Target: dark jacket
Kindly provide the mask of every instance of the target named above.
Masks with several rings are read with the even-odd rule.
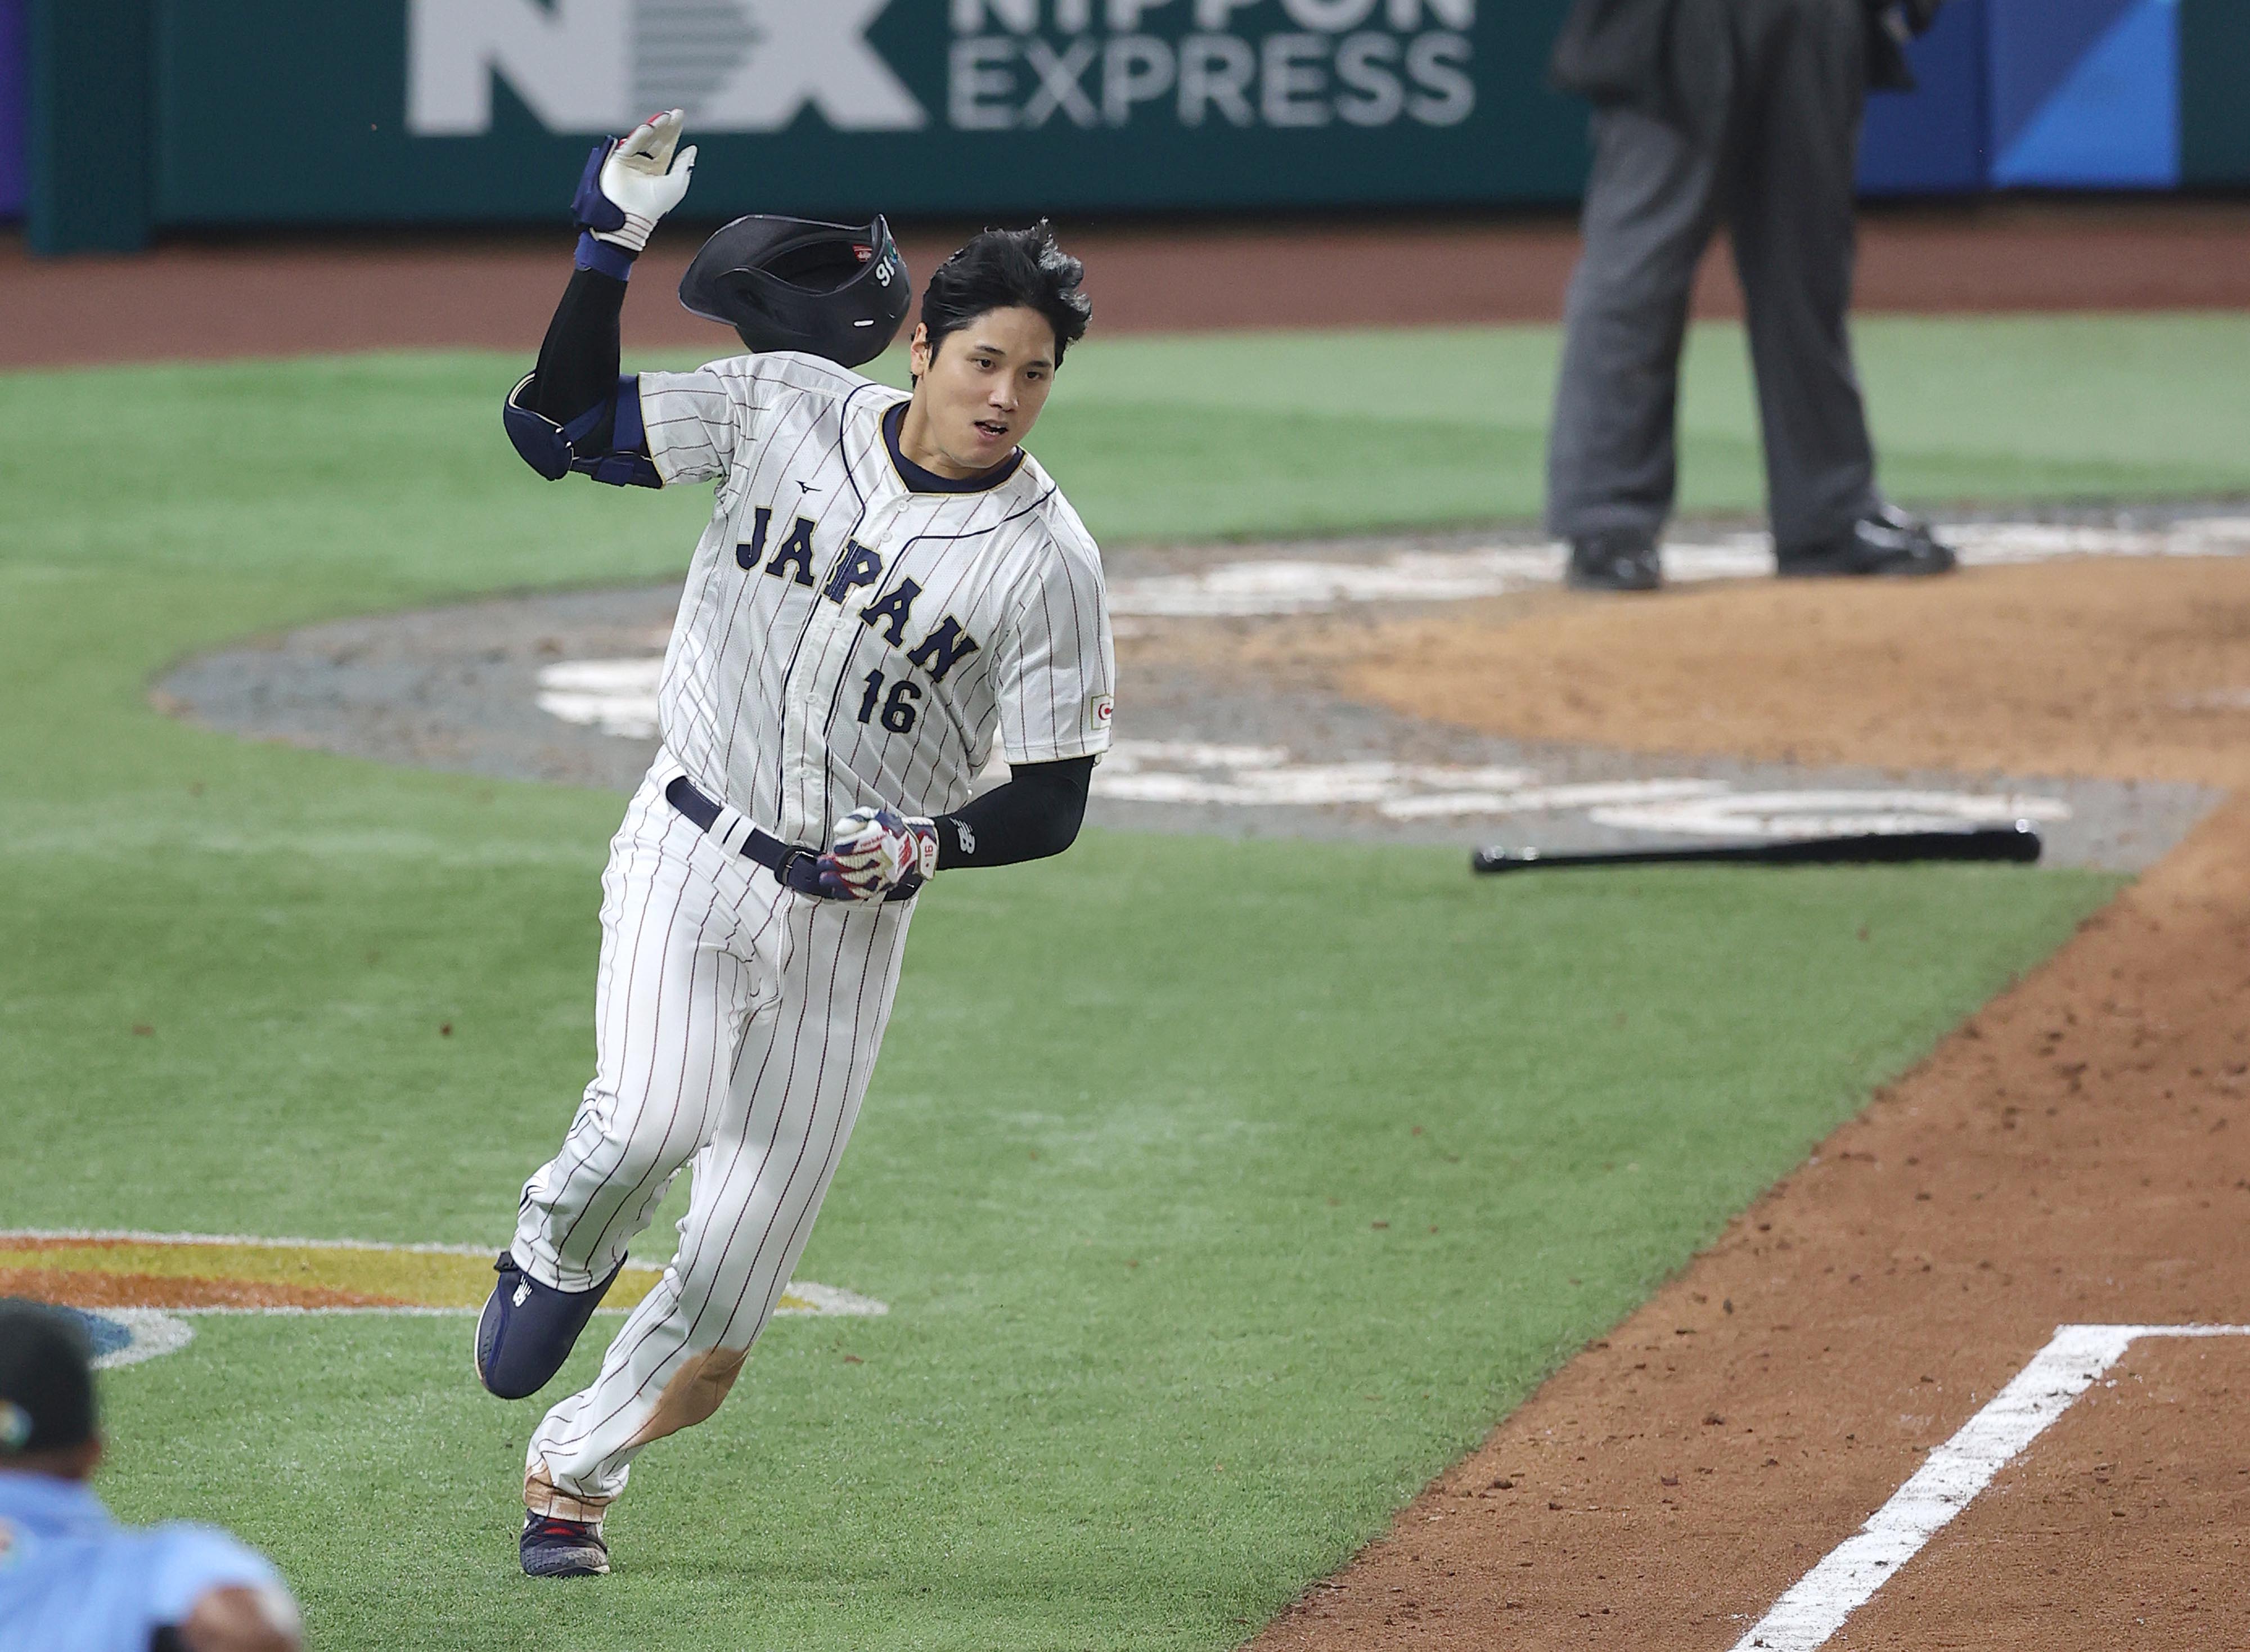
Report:
[[[1694,84],[1681,84],[1681,71],[1699,60],[1710,65],[1714,54],[1673,52],[1670,42],[1677,0],[1574,0],[1555,45],[1549,69],[1549,82],[1558,90],[1586,97],[1598,104],[1626,104],[1661,115],[1724,100],[1729,86],[1702,84],[1707,71],[1688,69]],[[1867,12],[1868,84],[1871,88],[1911,90],[1915,83],[1903,52],[1904,38],[1929,29],[1943,0],[1860,0]]]
[[[1675,0],[1574,0],[1555,45],[1549,68],[1549,81],[1557,90],[1586,97],[1598,104],[1623,104],[1655,109],[1669,105],[1672,94],[1667,51]]]

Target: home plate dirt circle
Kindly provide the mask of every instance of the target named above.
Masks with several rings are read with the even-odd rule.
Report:
[[[1387,626],[1420,623],[1498,632],[1616,602],[1562,594],[1555,547],[1490,535],[1123,551],[1109,558],[1121,656],[1117,741],[1094,778],[1091,822],[1114,829],[1589,849],[2030,820],[2041,829],[2048,863],[2136,870],[2167,851],[2219,795],[2191,778],[2126,782],[2102,773],[1810,760],[1785,750],[1763,759],[1720,750],[1632,751],[1600,740],[1515,737],[1482,727],[1476,706],[1410,706],[1344,680],[1366,643]],[[188,661],[156,685],[158,704],[209,726],[405,764],[631,791],[653,754],[656,688],[678,584],[526,596],[314,626]],[[2177,514],[2150,518],[1966,523],[1951,529],[1974,577],[2037,577],[2069,563],[2240,561],[2250,549],[2250,517]],[[1667,567],[1682,592],[1774,583],[1759,536],[1709,531],[1667,546]],[[2250,684],[2203,687],[2206,715],[2225,716]],[[1479,699],[1523,695],[1505,681]],[[997,762],[980,784],[1006,778]]]

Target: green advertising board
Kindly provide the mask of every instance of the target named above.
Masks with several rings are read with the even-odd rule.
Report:
[[[2181,181],[2191,187],[2239,189],[2250,183],[2250,100],[2245,97],[2246,77],[2250,77],[2250,4],[2242,0],[2184,0],[2179,15],[2181,79]]]
[[[146,157],[137,190],[154,225],[531,220],[557,217],[590,142],[659,107],[683,107],[700,155],[694,207],[702,217],[757,210],[841,216],[1282,209],[1483,204],[1571,199],[1585,168],[1584,109],[1543,87],[1544,62],[1566,0],[41,0],[48,34],[67,49],[79,15],[141,12],[56,62],[147,50]]]

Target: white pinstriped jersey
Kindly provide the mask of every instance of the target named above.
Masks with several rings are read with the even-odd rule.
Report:
[[[658,702],[663,743],[698,785],[788,842],[824,843],[833,819],[861,805],[886,805],[923,816],[959,808],[997,741],[1011,764],[1098,755],[1109,743],[1114,653],[1099,551],[1059,489],[1027,453],[996,482],[922,492],[908,487],[884,426],[894,432],[908,397],[816,357],[781,353],[717,360],[691,373],[639,376],[647,447],[666,484],[717,480],[716,508],[694,554],[666,657]]]

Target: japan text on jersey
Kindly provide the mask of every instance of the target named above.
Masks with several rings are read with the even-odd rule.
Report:
[[[1010,764],[1052,762],[1097,754],[1108,747],[1115,659],[1098,550],[1057,487],[1026,453],[988,480],[954,483],[921,473],[910,487],[895,439],[908,397],[812,356],[776,354],[717,361],[689,374],[641,374],[638,386],[650,452],[666,484],[717,479],[716,508],[692,562],[659,690],[659,722],[665,746],[696,782],[788,841],[818,841],[839,815],[868,804],[933,815],[958,808],[997,743]]]

